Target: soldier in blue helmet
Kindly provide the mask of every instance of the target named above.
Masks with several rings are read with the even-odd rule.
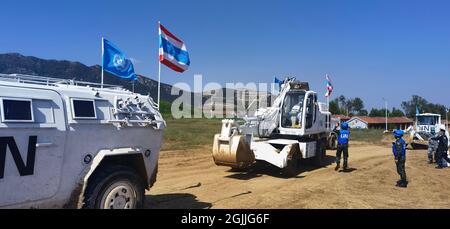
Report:
[[[344,171],[348,171],[348,156],[349,158],[348,152],[349,138],[350,134],[349,127],[348,123],[344,122],[341,125],[341,130],[337,130],[335,131],[337,136],[338,136],[338,142],[336,156],[336,164],[335,171],[338,171],[340,167],[340,163],[342,152],[344,161],[343,166]]]
[[[402,187],[406,188],[408,184],[405,168],[406,156],[406,149],[407,145],[405,141],[403,139],[404,132],[401,130],[395,130],[394,132],[395,142],[393,142],[393,144],[392,148],[394,156],[398,174],[400,175],[400,179],[397,183],[396,187]]]

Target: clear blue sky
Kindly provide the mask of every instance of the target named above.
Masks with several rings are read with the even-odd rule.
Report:
[[[335,88],[334,96],[342,94],[348,97],[361,97],[369,108],[383,106],[382,97],[388,98],[390,106],[399,107],[401,101],[409,99],[412,94],[420,94],[430,101],[450,105],[450,0],[325,0],[293,1],[181,0],[160,1],[128,0],[76,0],[71,1],[51,0],[2,0],[0,19],[1,23],[0,52],[17,52],[42,58],[76,60],[88,65],[101,64],[101,36],[106,37],[126,52],[128,56],[137,59],[136,68],[137,72],[155,79],[157,75],[157,54],[158,42],[157,25],[158,19],[170,30],[186,42],[191,58],[191,69],[183,74],[177,74],[166,68],[163,69],[163,82],[171,84],[184,81],[190,83],[196,73],[203,74],[206,81],[227,82],[272,82],[274,76],[295,76],[302,80],[309,81],[313,89],[323,94],[325,89],[324,74],[331,74]]]

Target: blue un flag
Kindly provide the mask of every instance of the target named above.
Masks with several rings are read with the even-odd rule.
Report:
[[[134,67],[130,59],[127,59],[124,53],[108,40],[104,39],[103,42],[103,69],[108,72],[119,77],[126,79],[133,80],[137,80],[137,75],[135,74]]]
[[[285,82],[283,80],[279,80],[276,76],[274,79],[274,83],[279,85],[281,88],[281,85]]]

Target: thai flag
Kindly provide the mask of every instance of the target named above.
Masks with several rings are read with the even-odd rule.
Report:
[[[327,93],[325,95],[326,97],[330,97],[333,90],[334,89],[332,85],[331,80],[328,74],[326,75],[327,85]]]
[[[160,42],[159,50],[160,62],[177,72],[181,73],[185,71],[189,68],[190,62],[189,54],[183,41],[178,38],[166,29],[163,25],[159,24],[159,28]]]

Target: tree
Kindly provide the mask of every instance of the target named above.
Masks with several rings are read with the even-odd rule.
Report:
[[[368,116],[368,111],[365,109],[363,109],[358,112],[358,116]]]
[[[390,115],[392,117],[403,117],[406,115],[399,109],[395,109],[397,108],[393,107]]]
[[[341,95],[331,101],[330,102],[330,112],[334,114],[341,114],[350,116],[357,115],[365,116],[368,114],[368,110],[364,110],[364,103],[362,99],[357,97],[352,99],[347,99],[345,96]]]
[[[376,109],[377,108],[372,108],[369,114],[369,117],[379,117],[380,115],[380,110]]]
[[[426,106],[427,106],[428,102],[423,98],[417,95],[413,95],[411,100],[409,101],[403,101],[401,105],[407,116],[413,118],[411,117],[415,117],[416,113],[416,107],[420,110],[418,111],[423,111]]]
[[[353,113],[359,114],[364,108],[364,103],[361,98],[356,97],[356,98],[350,100],[349,103],[352,106],[349,106],[349,110]]]
[[[370,117],[385,117],[386,115],[386,109],[384,108],[382,109],[372,108],[369,114]],[[388,117],[389,117],[391,112],[388,109],[387,114],[388,112]]]
[[[333,114],[341,114],[346,115],[346,109],[342,107],[342,105],[346,105],[346,100],[342,95],[343,99],[339,97],[334,99],[330,101],[329,108],[330,112]]]
[[[445,105],[431,103],[422,97],[417,95],[413,95],[411,100],[402,102],[402,104],[401,105],[407,116],[411,118],[415,117],[416,113],[416,107],[418,108],[420,113],[434,113],[439,114],[443,117],[445,117],[446,109]]]
[[[329,107],[329,111],[333,114],[341,114],[340,107],[339,109],[339,104],[337,100],[334,100],[330,101]]]
[[[347,106],[347,102],[345,101],[347,101],[345,97],[346,96],[340,95],[337,99],[336,97],[337,102],[338,100],[339,106],[343,108]]]

